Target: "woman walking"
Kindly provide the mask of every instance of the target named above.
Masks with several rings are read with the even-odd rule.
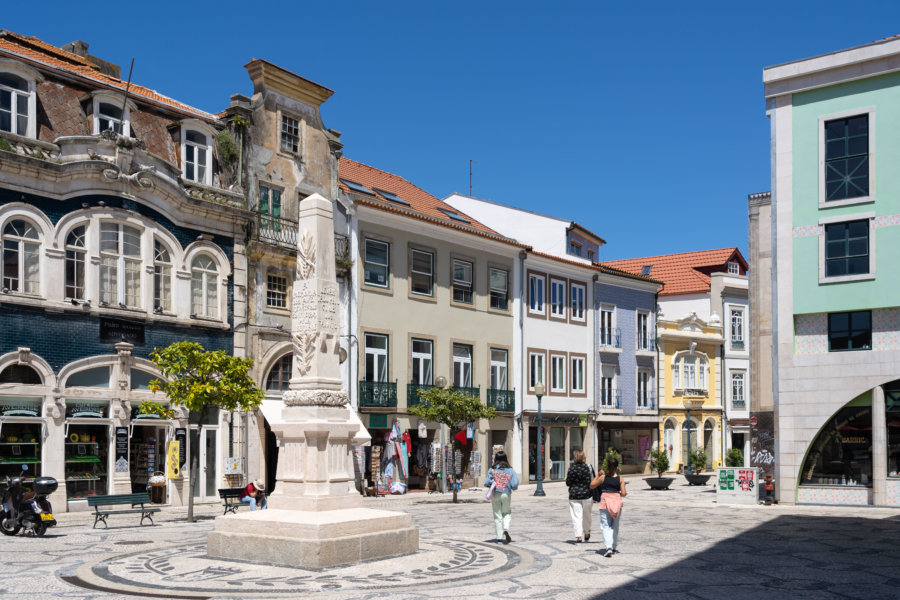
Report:
[[[569,489],[569,508],[576,542],[589,541],[592,522],[592,497],[590,485],[593,478],[593,471],[585,462],[585,454],[581,449],[577,449],[572,452],[573,462],[566,476],[566,484]]]
[[[509,544],[512,540],[509,534],[511,515],[510,499],[512,490],[517,489],[519,481],[515,471],[510,467],[506,453],[502,450],[497,452],[494,458],[493,466],[488,472],[484,483],[485,487],[494,486],[492,501],[493,514],[497,541],[501,541],[505,544]]]
[[[617,552],[618,531],[621,518],[622,500],[627,494],[624,480],[618,473],[618,461],[611,457],[607,461],[607,467],[604,473],[602,469],[590,483],[590,488],[600,487],[601,491],[600,512],[601,526],[606,548],[604,557],[610,557]]]

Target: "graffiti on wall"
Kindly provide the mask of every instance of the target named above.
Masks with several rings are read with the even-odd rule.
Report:
[[[775,440],[774,413],[770,411],[751,413],[750,422],[750,448],[749,467],[759,467],[763,473],[772,473],[775,465]]]

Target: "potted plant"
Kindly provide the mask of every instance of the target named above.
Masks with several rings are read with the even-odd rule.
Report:
[[[741,450],[737,448],[730,448],[726,454],[725,461],[727,467],[740,467],[744,466],[744,459],[743,454]]]
[[[707,455],[703,449],[692,450],[689,456],[689,462],[691,469],[691,473],[685,475],[689,485],[705,485],[711,476],[711,474],[702,474],[701,472],[706,468],[707,462]]]
[[[664,477],[663,474],[668,470],[670,465],[668,455],[665,449],[661,448],[654,448],[649,451],[650,463],[651,469],[657,472],[657,477],[648,477],[644,478],[651,490],[664,490],[668,489],[675,477]]]

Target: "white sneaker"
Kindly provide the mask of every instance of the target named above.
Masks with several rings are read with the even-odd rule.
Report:
[[[604,557],[612,557],[614,552],[613,549],[609,548],[605,551]]]

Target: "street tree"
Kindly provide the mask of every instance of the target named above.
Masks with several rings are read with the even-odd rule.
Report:
[[[419,389],[420,404],[408,407],[408,412],[423,419],[443,424],[450,429],[450,438],[455,454],[458,442],[455,434],[464,429],[468,423],[472,423],[480,419],[493,419],[496,414],[494,408],[482,405],[479,398],[453,388],[432,387],[426,390]],[[453,503],[458,503],[457,486],[453,485]],[[459,481],[461,474],[455,473],[454,481]]]
[[[252,359],[232,356],[222,350],[207,351],[198,343],[190,341],[180,341],[151,353],[150,358],[166,380],[156,379],[150,382],[150,388],[154,393],[161,392],[168,396],[168,405],[154,401],[144,401],[140,407],[140,413],[155,414],[163,418],[171,418],[174,412],[171,407],[183,406],[190,412],[199,413],[200,423],[204,423],[213,407],[228,411],[248,411],[260,406],[264,393],[248,375],[253,363]],[[189,472],[188,493],[188,521],[193,523],[193,492],[198,465],[198,454],[194,451]]]

